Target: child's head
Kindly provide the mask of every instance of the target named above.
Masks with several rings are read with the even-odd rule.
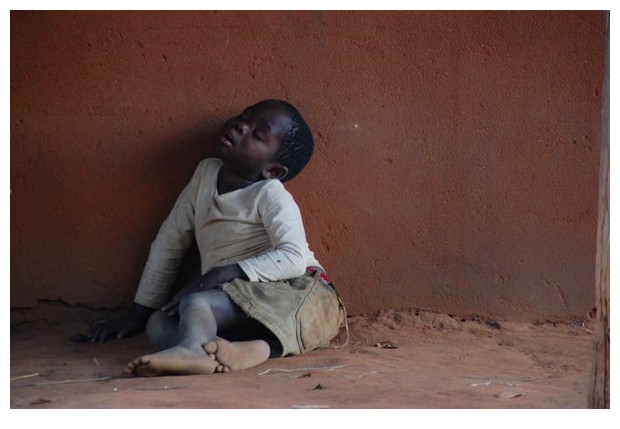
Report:
[[[280,100],[268,99],[248,107],[239,115],[230,119],[225,123],[220,135],[222,158],[227,160],[229,166],[237,171],[237,174],[250,180],[258,180],[262,178],[276,178],[282,181],[290,180],[300,173],[309,161],[312,155],[314,147],[314,142],[311,130],[298,110],[288,102]]]
[[[274,161],[282,164],[288,168],[288,174],[282,181],[290,180],[300,173],[309,161],[313,153],[314,147],[314,140],[310,128],[298,110],[291,104],[285,101],[279,100],[266,100],[260,103],[270,103],[281,107],[287,111],[291,120],[291,128],[281,137],[281,145],[279,150],[274,157]]]

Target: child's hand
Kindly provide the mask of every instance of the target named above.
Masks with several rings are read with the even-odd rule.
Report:
[[[185,287],[175,294],[171,301],[170,301],[160,309],[165,312],[170,316],[174,316],[178,314],[178,307],[180,302],[183,297],[190,294],[207,290],[204,286],[203,279],[206,275],[197,278]]]
[[[248,279],[246,275],[238,264],[231,265],[214,268],[203,275],[194,280],[175,295],[171,301],[162,307],[162,311],[166,312],[171,316],[177,315],[180,301],[186,295],[194,293],[207,291],[216,287],[220,284],[238,278]]]
[[[140,332],[144,331],[148,318],[154,309],[135,303],[134,303],[131,308],[127,317],[111,320],[99,320],[92,324],[90,332],[87,335],[81,334],[76,335],[71,339],[76,342],[104,342],[114,338],[122,339],[130,337]]]
[[[120,339],[130,337],[144,330],[144,326],[138,321],[125,317],[125,318],[110,320],[99,320],[92,324],[90,333],[86,335],[89,342],[104,342],[114,338]]]

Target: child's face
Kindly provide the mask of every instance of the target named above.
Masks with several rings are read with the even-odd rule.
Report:
[[[239,115],[228,120],[224,125],[219,135],[218,144],[218,150],[220,157],[228,167],[232,168],[239,176],[245,179],[255,181],[271,175],[264,172],[270,168],[274,157],[279,150],[282,135],[290,129],[292,125],[290,116],[283,108],[273,103],[265,102],[248,107]]]

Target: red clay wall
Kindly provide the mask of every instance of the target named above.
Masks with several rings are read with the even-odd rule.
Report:
[[[316,154],[306,171],[288,185],[303,210],[310,244],[336,281],[352,314],[380,309],[417,307],[456,314],[520,320],[581,318],[593,307],[601,92],[606,41],[604,12],[259,12],[11,12],[11,307],[34,307],[40,299],[102,307],[130,303],[151,243],[162,221],[200,159],[209,155],[209,138],[226,117],[263,98],[285,98],[298,106],[313,128],[317,142]]]

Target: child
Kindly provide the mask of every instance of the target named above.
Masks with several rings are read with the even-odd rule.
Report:
[[[93,342],[129,337],[145,329],[150,340],[162,350],[156,353],[139,357],[128,363],[123,373],[128,376],[150,376],[174,374],[205,374],[243,370],[257,365],[272,357],[298,354],[326,345],[336,335],[345,315],[339,298],[307,243],[299,208],[281,182],[292,179],[305,167],[313,152],[313,139],[310,129],[295,107],[281,100],[265,100],[248,108],[225,123],[217,139],[218,158],[204,159],[179,197],[153,243],[132,307],[124,319],[96,321],[86,337]],[[185,252],[195,238],[199,248],[203,274],[169,299],[173,282]]]

